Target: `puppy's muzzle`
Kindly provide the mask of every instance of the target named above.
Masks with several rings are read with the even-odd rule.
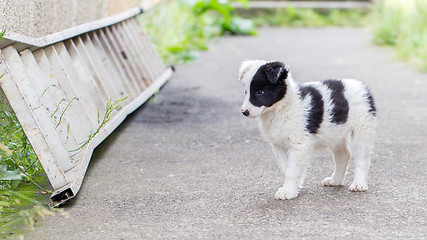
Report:
[[[247,109],[243,111],[242,109],[242,114],[245,116],[249,116],[250,115],[249,110],[248,111]]]

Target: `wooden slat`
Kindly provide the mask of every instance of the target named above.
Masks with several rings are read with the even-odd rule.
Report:
[[[128,39],[132,46],[135,50],[135,54],[138,58],[139,59],[139,63],[144,70],[144,71],[148,76],[146,80],[146,84],[147,84],[155,80],[156,76],[155,72],[150,65],[148,59],[146,58],[147,56],[146,50],[143,46],[141,42],[141,40],[137,39],[134,33],[133,29],[130,28],[126,22],[124,22],[117,24],[119,25],[126,31]]]
[[[105,34],[103,30],[99,30],[97,33],[99,40],[106,50],[107,56],[113,60],[114,64],[112,65],[116,68],[115,69],[120,76],[121,81],[126,91],[130,93],[132,99],[134,97],[138,94],[137,93],[136,89],[132,86],[129,79],[130,77],[124,68],[124,67],[120,61],[120,55],[119,57],[114,49],[114,48]]]
[[[146,60],[142,57],[142,49],[136,43],[131,35],[131,33],[127,27],[127,26],[121,23],[120,23],[116,25],[119,30],[120,28],[120,30],[122,37],[125,41],[129,47],[133,49],[132,54],[133,58],[135,62],[135,65],[141,69],[142,73],[142,80],[144,84],[145,87],[147,87],[154,77],[151,72],[147,66]]]
[[[62,97],[57,94],[59,86],[48,83],[40,69],[37,62],[34,57],[33,53],[29,50],[25,50],[20,52],[21,58],[30,79],[31,79],[31,83],[41,101],[42,101],[43,105],[49,113],[51,122],[56,126],[57,119],[53,118],[53,114],[57,111],[59,115],[61,110],[62,109],[58,109],[58,103],[61,102],[62,104]],[[67,123],[59,125],[56,129],[61,137],[61,142],[64,143],[69,141],[74,147],[78,145],[76,140],[73,135],[68,134],[68,125],[67,119],[62,120]]]
[[[159,68],[158,64],[155,59],[155,57],[152,52],[146,44],[146,39],[141,38],[146,36],[143,36],[142,28],[137,21],[138,20],[132,19],[128,19],[131,20],[126,23],[128,23],[128,27],[131,28],[131,32],[136,35],[136,39],[140,39],[139,43],[144,51],[144,53],[146,60],[147,64],[149,65],[152,70],[154,76],[154,80],[160,73],[159,72]]]
[[[81,80],[82,85],[90,94],[92,100],[97,108],[103,107],[107,98],[105,91],[100,87],[98,85],[92,75],[90,64],[86,62],[84,57],[80,53],[77,48],[73,40],[65,40],[65,45],[72,60],[72,64],[78,75]]]
[[[51,55],[56,55],[48,48],[46,52],[42,49],[37,51],[40,55],[36,59],[45,78],[52,86],[53,84],[57,86],[55,95],[65,99],[65,100],[61,105],[59,100],[56,104],[60,104],[60,112],[55,115],[56,116],[57,126],[65,125],[70,129],[69,134],[70,136],[74,136],[77,142],[77,146],[70,146],[67,142],[67,149],[70,150],[75,149],[82,143],[86,141],[90,132],[90,128],[79,118],[83,113],[75,92],[69,83],[68,77],[64,75],[60,65],[57,61],[56,57]],[[71,152],[70,154],[75,154],[75,152]]]
[[[137,71],[139,74],[139,79],[138,77],[139,83],[143,86],[144,90],[148,86],[148,82],[147,80],[149,77],[148,73],[147,73],[142,65],[139,61],[139,59],[136,53],[137,49],[135,49],[131,42],[129,40],[126,33],[126,30],[122,28],[120,24],[117,24],[110,27],[113,29],[113,33],[115,32],[120,40],[118,41],[122,41],[124,49],[126,49],[126,54],[128,55],[128,59]]]
[[[144,51],[144,55],[147,60],[147,64],[149,65],[152,72],[154,72],[154,78],[158,77],[164,70],[165,68],[160,58],[157,53],[153,47],[150,43],[149,38],[145,33],[143,30],[142,26],[140,24],[136,19],[137,18],[133,18],[122,22],[127,24],[128,28],[130,28],[130,32],[134,35],[136,39],[139,39],[138,43],[142,46],[141,47]]]
[[[72,115],[75,115],[75,121],[79,126],[70,125],[71,131],[77,138],[79,144],[87,139],[87,137],[92,129],[96,127],[96,124],[93,126],[84,123],[91,123],[90,117],[90,111],[92,110],[96,120],[96,110],[88,109],[89,103],[88,99],[82,98],[82,96],[87,96],[84,89],[78,88],[82,91],[76,91],[76,86],[78,86],[78,79],[72,78],[70,77],[76,77],[73,75],[69,75],[74,73],[74,71],[70,69],[70,66],[66,68],[54,46],[54,45],[45,48],[45,52],[49,59],[51,64],[54,76],[57,80],[61,87],[68,101],[72,101],[72,99],[77,98],[69,106],[68,111],[73,111]]]
[[[80,107],[84,108],[85,114],[84,118],[82,115],[82,118],[84,121],[87,120],[91,123],[91,128],[94,129],[98,126],[97,121],[97,107],[91,97],[92,93],[88,91],[90,89],[85,88],[83,79],[81,79],[76,68],[74,68],[73,61],[66,48],[63,42],[59,42],[54,45],[55,50],[62,63],[61,66],[64,70],[65,74],[68,75],[69,80],[77,95],[79,99]]]
[[[119,97],[121,99],[127,96],[129,97],[131,94],[129,90],[127,90],[123,84],[123,80],[121,75],[118,72],[115,66],[112,62],[112,57],[107,55],[107,50],[109,49],[104,48],[98,36],[95,32],[93,32],[88,35],[91,37],[92,41],[93,44],[99,54],[100,60],[102,64],[102,65],[109,77],[108,79],[104,79],[109,81],[111,85],[119,91]],[[123,103],[125,104],[128,100],[127,100]],[[117,100],[118,98],[117,98],[113,100]]]
[[[56,129],[61,137],[59,140],[70,149],[78,147],[78,140],[68,129],[72,122],[69,111],[65,111],[62,118],[61,124],[57,125],[64,109],[68,102],[64,93],[61,88],[61,87],[54,77],[54,73],[50,67],[50,63],[42,48],[41,49],[33,53],[35,62],[29,55],[25,60],[25,62],[28,66],[28,68],[31,72],[30,76],[32,82],[42,88],[43,92],[39,93],[42,98],[49,102],[47,106],[46,106],[50,113],[50,119],[54,124]]]
[[[77,50],[82,58],[83,62],[85,63],[87,68],[89,69],[94,83],[97,90],[97,92],[101,93],[101,98],[103,103],[107,102],[114,94],[110,88],[104,86],[104,84],[100,78],[101,74],[101,73],[97,72],[99,71],[95,66],[95,64],[88,51],[83,41],[80,37],[76,37],[73,41],[75,45]],[[100,107],[103,105],[99,106]]]
[[[99,79],[101,84],[104,88],[108,94],[108,99],[112,98],[115,99],[119,99],[121,96],[119,89],[118,90],[116,86],[114,86],[111,79],[111,75],[109,75],[109,72],[105,67],[102,62],[102,57],[100,56],[99,49],[96,48],[93,43],[91,38],[90,38],[89,34],[84,34],[81,39],[84,43],[87,54],[89,58],[92,63],[96,73]]]
[[[138,81],[137,79],[138,77],[134,70],[127,60],[127,59],[124,58],[122,54],[122,50],[121,46],[109,28],[108,27],[102,30],[104,30],[106,34],[106,35],[112,44],[116,53],[121,62],[123,67],[130,78],[129,79],[132,85],[138,92],[142,91],[142,87],[137,83]]]
[[[134,33],[138,34],[138,39],[141,39],[141,42],[147,50],[147,53],[150,60],[150,63],[149,63],[152,68],[156,70],[157,76],[159,76],[165,69],[165,67],[160,57],[152,44],[149,40],[149,36],[145,33],[142,27],[135,18],[128,19],[130,24],[133,25]]]
[[[124,41],[121,36],[116,27],[112,26],[108,29],[110,29],[114,36],[121,50],[122,56],[128,63],[133,70],[135,74],[136,78],[136,82],[138,86],[139,86],[141,90],[145,89],[145,85],[143,81],[141,81],[141,78],[144,77],[142,72],[141,71],[135,64],[133,59],[132,58],[131,51],[128,47],[128,46]]]
[[[31,81],[26,72],[22,71],[25,67],[15,49],[12,46],[2,50],[2,54],[7,62],[9,73],[13,78],[6,79],[7,86],[1,86],[4,90],[9,88],[12,92],[7,92],[9,99],[10,94],[22,95],[25,101],[25,103],[31,112],[32,118],[28,113],[28,109],[16,109],[17,105],[22,107],[23,102],[15,103],[12,98],[11,102],[15,108],[14,110],[20,120],[21,124],[25,130],[30,142],[36,146],[38,157],[47,158],[48,164],[53,164],[53,166],[47,166],[47,169],[51,170],[56,178],[58,178],[59,182],[56,186],[63,184],[66,179],[63,173],[73,168],[74,166],[71,162],[67,151],[62,143],[58,141],[59,137],[54,125],[50,120],[49,114],[42,104],[31,84]],[[57,168],[58,164],[61,170],[60,172]],[[16,84],[17,88],[14,86],[13,81]],[[22,110],[23,115],[20,115]],[[54,162],[56,159],[57,163]]]

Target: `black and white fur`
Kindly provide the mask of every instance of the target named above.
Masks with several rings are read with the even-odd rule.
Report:
[[[322,183],[325,186],[342,186],[350,156],[354,157],[354,179],[349,188],[350,191],[368,191],[368,173],[371,162],[371,155],[376,125],[376,110],[373,98],[368,88],[363,82],[351,79],[329,80],[299,84],[294,82],[287,66],[277,61],[269,62],[262,60],[250,60],[242,63],[239,72],[239,78],[243,82],[245,90],[245,98],[242,107],[242,112],[245,116],[253,118],[259,117],[262,132],[266,139],[272,146],[277,159],[285,175],[285,181],[275,194],[275,199],[292,199],[298,196],[299,188],[303,183],[305,174],[309,164],[309,160],[314,150],[326,148],[332,151],[335,164],[335,170],[331,176],[324,179]]]

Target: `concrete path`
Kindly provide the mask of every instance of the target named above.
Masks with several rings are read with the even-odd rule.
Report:
[[[224,37],[212,43],[208,52],[202,54],[194,63],[177,67],[176,75],[161,91],[159,95],[127,119],[123,125],[96,150],[79,196],[63,208],[71,215],[67,218],[59,216],[48,219],[26,238],[31,239],[288,239],[427,239],[426,207],[427,91],[427,75],[418,73],[403,63],[394,61],[391,51],[371,45],[370,34],[360,29],[323,28],[319,29],[261,29],[259,37]],[[297,199],[279,202],[272,197],[283,180],[269,145],[260,136],[256,120],[244,118],[239,111],[244,91],[236,76],[240,61],[253,58],[282,60],[289,64],[296,82],[315,81],[331,78],[357,78],[367,82],[377,101],[379,121],[378,134],[371,172],[370,191],[363,193],[352,193],[347,190],[353,174],[351,165],[343,188],[329,188],[320,186],[322,179],[331,174],[333,167],[331,156],[324,154],[313,159],[304,188]]]

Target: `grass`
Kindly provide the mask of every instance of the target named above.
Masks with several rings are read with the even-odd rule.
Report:
[[[59,211],[48,209],[45,205],[49,198],[49,195],[39,189],[39,188],[28,182],[24,182],[16,189],[4,189],[0,190],[0,209],[1,215],[0,234],[0,238],[4,238],[8,236],[18,236],[25,233],[28,230],[33,228],[40,220],[46,216],[50,216]],[[48,184],[45,177],[40,177],[35,180],[40,183],[41,182]]]
[[[31,228],[37,221],[41,217],[54,212],[44,207],[48,200],[48,191],[41,186],[48,186],[47,179],[41,166],[13,111],[7,101],[2,90],[0,88],[0,220],[0,238],[23,233],[25,229]],[[7,33],[4,31],[0,31],[0,39]],[[2,78],[6,73],[0,74],[0,83]]]
[[[165,63],[172,64],[183,63],[191,61],[197,58],[199,51],[207,50],[207,44],[212,38],[226,34],[235,34],[256,35],[255,27],[251,20],[241,18],[234,13],[234,9],[230,7],[228,1],[206,0],[180,0],[176,1],[164,1],[155,8],[144,14],[139,19],[141,23],[145,28],[158,53]]]
[[[242,11],[242,15],[249,17],[254,21],[257,26],[269,25],[275,27],[315,27],[338,26],[361,26],[365,25],[368,12],[365,10],[323,10],[323,11],[311,9],[303,9],[288,7],[289,8],[273,9]]]
[[[405,60],[420,70],[427,71],[427,0],[399,0],[389,1],[379,0],[375,2],[375,7],[372,16],[374,24],[373,29],[373,35],[374,43],[385,46],[389,46],[395,49],[396,55],[398,59]]]
[[[48,185],[46,177],[40,164],[18,122],[14,113],[10,108],[4,98],[3,92],[0,89],[0,217],[1,221],[0,226],[0,237],[2,237],[19,234],[33,225],[40,217],[52,212],[45,207],[48,200],[48,191],[40,187]]]

